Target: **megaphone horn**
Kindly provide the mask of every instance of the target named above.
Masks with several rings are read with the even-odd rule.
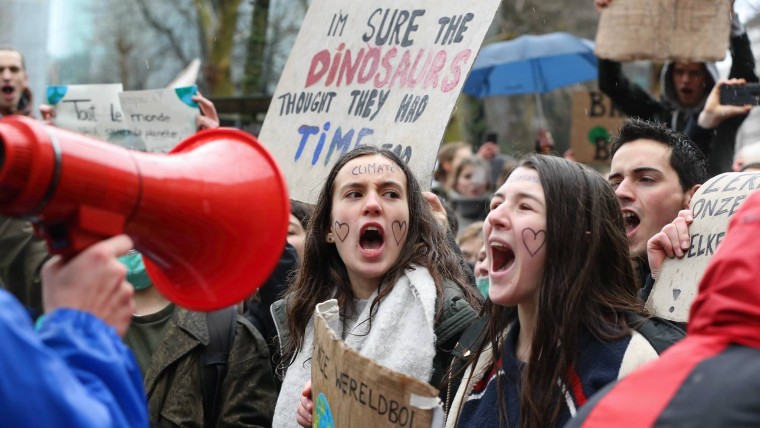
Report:
[[[154,284],[167,298],[181,306],[195,310],[213,310],[232,305],[251,295],[269,276],[279,260],[286,239],[289,214],[289,202],[285,180],[271,155],[251,136],[238,130],[222,128],[200,132],[183,141],[167,155],[135,152],[85,136],[44,125],[30,118],[12,116],[0,119],[0,214],[32,219],[53,253],[69,256],[106,237],[127,233],[145,257],[146,269]]]

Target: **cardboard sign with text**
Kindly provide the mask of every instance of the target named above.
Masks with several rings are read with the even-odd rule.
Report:
[[[443,411],[441,407],[437,389],[426,383],[386,368],[348,348],[342,340],[338,339],[329,324],[338,318],[337,301],[331,300],[317,306],[314,319],[315,328],[314,347],[312,351],[312,396],[314,403],[313,426],[337,428],[364,427],[441,427],[443,422]],[[388,346],[393,346],[390,339]]]
[[[191,97],[197,93],[197,87],[193,85],[186,87],[122,92],[119,96],[124,114],[132,132],[143,141],[147,151],[154,152],[168,152],[182,140],[192,135],[196,132],[195,118],[199,113],[198,105]]]
[[[47,86],[47,103],[55,108],[55,116],[53,120],[55,126],[105,141],[115,142],[128,129],[119,100],[119,94],[123,91],[122,84],[95,84],[87,85]]]
[[[691,209],[695,220],[689,227],[690,247],[683,258],[666,259],[662,266],[661,271],[645,306],[657,316],[677,322],[687,322],[691,304],[697,295],[699,282],[710,260],[723,238],[728,227],[730,219],[752,192],[760,186],[760,173],[725,173],[708,180],[695,194],[691,202]]]
[[[465,2],[434,0],[386,0],[370,3],[351,0],[313,0],[281,77],[258,139],[275,155],[287,179],[291,198],[314,204],[330,168],[342,154],[360,145],[374,145],[392,150],[409,165],[423,188],[429,188],[438,148],[458,96],[500,2],[496,0]]]
[[[595,52],[599,57],[620,61],[628,61],[640,59],[659,60],[674,60],[690,62],[720,61],[724,58],[728,47],[730,28],[731,2],[723,0],[615,0],[602,11],[599,23],[595,44]]]
[[[613,106],[612,101],[599,91],[581,91],[573,93],[572,103],[572,113],[571,148],[575,157],[578,162],[589,164],[610,164],[610,146],[609,142],[611,135],[617,132],[626,118],[622,112]]]

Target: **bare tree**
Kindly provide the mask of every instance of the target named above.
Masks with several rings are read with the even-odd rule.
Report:
[[[105,83],[122,83],[125,89],[143,89],[147,87],[149,76],[156,73],[156,68],[151,72],[150,59],[156,54],[147,34],[133,29],[140,27],[141,21],[132,2],[116,0],[104,0],[95,4],[92,11],[94,22],[91,56],[90,82]]]

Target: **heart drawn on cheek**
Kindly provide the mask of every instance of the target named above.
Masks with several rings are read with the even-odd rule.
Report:
[[[400,245],[400,243],[404,237],[406,232],[407,225],[406,221],[401,222],[399,221],[394,221],[392,224],[392,231],[397,245]]]
[[[348,224],[339,222],[340,221],[336,221],[335,224],[335,229],[334,231],[336,235],[340,240],[342,242],[344,242],[348,234],[350,229]]]
[[[526,248],[531,256],[535,256],[538,252],[544,245],[546,240],[546,232],[543,230],[536,231],[531,228],[525,228],[522,232],[522,236],[523,242]]]

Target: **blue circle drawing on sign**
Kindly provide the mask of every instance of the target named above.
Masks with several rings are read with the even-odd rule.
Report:
[[[323,393],[320,393],[317,399],[314,414],[313,426],[317,428],[335,428],[334,422],[330,407],[326,397]]]

